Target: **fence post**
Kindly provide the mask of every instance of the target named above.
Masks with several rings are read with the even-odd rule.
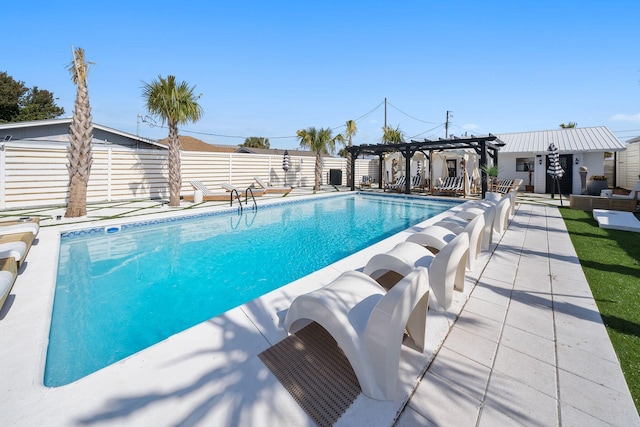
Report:
[[[0,143],[0,210],[6,209],[6,176],[7,172],[6,163],[6,156],[5,151],[6,147],[5,143]]]
[[[112,148],[108,146],[107,151],[107,201],[112,201]]]

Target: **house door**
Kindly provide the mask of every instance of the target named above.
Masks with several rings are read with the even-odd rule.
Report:
[[[572,171],[573,161],[573,154],[566,154],[564,155],[560,155],[559,158],[560,166],[564,169],[564,174],[560,181],[560,192],[563,194],[571,194],[573,186],[573,175]],[[558,190],[553,188],[554,181],[549,174],[546,174],[546,186],[545,193],[557,193]],[[547,157],[547,170],[549,167],[549,157]]]
[[[446,163],[449,178],[450,177],[456,177],[457,175],[457,160],[455,159],[448,159],[447,158]]]

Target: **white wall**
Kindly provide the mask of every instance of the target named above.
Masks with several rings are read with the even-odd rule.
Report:
[[[617,186],[630,190],[634,187],[635,183],[640,180],[640,142],[629,143],[624,151],[617,153],[617,159],[616,163],[617,173]]]
[[[67,148],[58,143],[27,143],[15,141],[0,144],[0,210],[24,207],[66,205],[68,193]],[[93,149],[93,163],[87,191],[87,202],[136,199],[169,198],[167,152],[163,150],[141,150],[109,145],[95,145]],[[212,189],[219,189],[219,182],[230,182],[242,189],[255,184],[254,176],[259,176],[275,185],[285,185],[285,174],[282,168],[282,156],[239,153],[221,153],[181,152],[182,194],[190,194],[193,190],[189,181],[196,179],[202,181]],[[292,156],[291,168],[286,175],[286,185],[297,187],[309,187],[314,186],[315,156]],[[342,158],[323,158],[324,168],[322,183],[327,185],[329,169],[342,169],[342,184],[346,185],[346,160]],[[356,160],[356,183],[363,174],[378,178],[377,160]]]

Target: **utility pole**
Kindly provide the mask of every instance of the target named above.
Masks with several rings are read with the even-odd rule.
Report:
[[[446,113],[445,131],[445,139],[449,138],[448,137],[448,133],[449,121],[451,111],[447,110]]]
[[[387,127],[387,99],[385,96],[384,101],[384,129],[388,128]]]

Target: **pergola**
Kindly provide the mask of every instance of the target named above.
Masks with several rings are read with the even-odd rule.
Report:
[[[486,164],[489,157],[493,159],[493,164],[498,166],[498,154],[499,148],[505,145],[497,136],[491,134],[487,136],[453,137],[448,139],[428,140],[418,141],[414,140],[396,144],[365,144],[346,148],[351,154],[351,191],[355,190],[355,160],[360,155],[377,155],[379,159],[379,176],[382,177],[382,162],[384,153],[400,151],[405,160],[405,172],[410,170],[411,159],[416,152],[422,152],[430,162],[434,151],[440,151],[462,149],[473,149],[480,157],[479,163],[482,176],[482,195],[484,199],[487,189],[486,174],[482,168]],[[411,194],[411,180],[407,178],[405,184],[405,194]],[[378,188],[382,188],[382,180],[380,179]]]

